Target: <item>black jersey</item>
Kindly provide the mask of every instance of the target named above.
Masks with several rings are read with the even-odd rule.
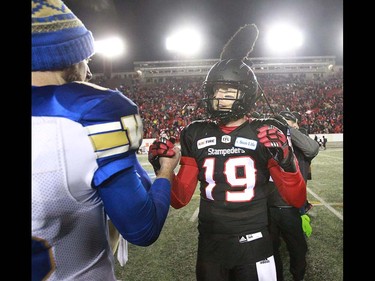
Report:
[[[213,234],[233,234],[250,233],[258,231],[267,226],[267,189],[263,188],[269,181],[270,175],[267,165],[270,156],[266,149],[258,140],[256,128],[267,122],[265,118],[264,121],[246,122],[228,134],[224,133],[216,123],[208,121],[196,121],[187,126],[181,133],[181,150],[182,156],[192,157],[196,160],[199,171],[198,179],[200,183],[200,197],[199,228],[200,233]]]

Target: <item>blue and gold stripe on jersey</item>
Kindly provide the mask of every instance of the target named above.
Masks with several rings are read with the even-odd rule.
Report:
[[[122,128],[121,124],[118,120],[118,122],[113,122],[88,126],[86,127],[89,136],[94,148],[97,158],[108,157],[117,154],[123,153],[128,151],[130,147],[130,143],[126,133]]]
[[[88,135],[92,143],[98,159],[101,158],[111,156],[118,154],[124,153],[132,149],[136,151],[142,143],[143,135],[143,125],[142,120],[139,114],[133,114],[121,117],[121,121],[116,121],[99,124],[89,125],[85,127],[88,132]]]

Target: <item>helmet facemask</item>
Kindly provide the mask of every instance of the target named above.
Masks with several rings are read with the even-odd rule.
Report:
[[[244,97],[245,95],[241,88],[239,84],[236,84],[224,82],[217,82],[213,83],[204,83],[205,93],[205,97],[203,100],[205,103],[207,112],[210,118],[218,121],[221,123],[227,123],[230,121],[237,120],[243,117],[247,112],[246,106],[244,102]],[[215,94],[215,89],[221,88],[220,93]]]

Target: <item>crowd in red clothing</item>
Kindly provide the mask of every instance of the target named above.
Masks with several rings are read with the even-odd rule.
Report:
[[[302,120],[299,124],[300,127],[305,127],[310,134],[318,134],[343,133],[343,77],[341,72],[336,75],[332,75],[325,78],[318,76],[314,79],[307,80],[303,75],[298,77],[272,76],[264,76],[258,75],[258,80],[264,91],[275,113],[285,110],[296,111],[301,114]],[[271,115],[271,111],[266,103],[263,101],[257,103],[257,112],[264,113]]]
[[[258,100],[254,109],[264,117],[267,117],[284,110],[296,111],[301,114],[302,119],[299,125],[306,128],[310,134],[343,133],[343,81],[342,72],[325,78],[317,76],[313,79],[306,79],[305,75],[286,76],[271,74],[258,74],[257,79],[269,103],[263,98]],[[199,104],[202,97],[201,89],[203,78],[185,78],[183,79],[172,79],[152,85],[143,84],[136,80],[131,83],[120,83],[117,88],[136,103],[139,107],[141,116],[144,122],[144,138],[156,138],[163,134],[175,137],[178,142],[181,129],[194,120],[205,118],[203,109]],[[268,104],[272,105],[273,113]]]

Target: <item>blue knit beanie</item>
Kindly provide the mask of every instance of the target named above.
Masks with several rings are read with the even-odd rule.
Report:
[[[32,0],[32,71],[59,70],[82,61],[90,57],[95,53],[94,48],[94,40],[92,34],[83,24],[61,0]]]

